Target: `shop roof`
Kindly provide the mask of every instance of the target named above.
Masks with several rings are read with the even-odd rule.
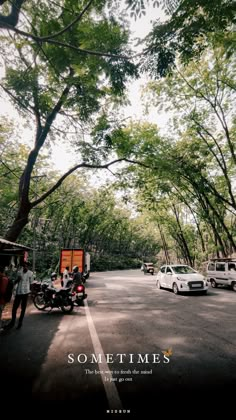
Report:
[[[22,244],[17,243],[6,240],[2,238],[0,238],[0,248],[6,252],[12,250],[10,251],[17,250],[30,250],[33,249],[29,247]]]

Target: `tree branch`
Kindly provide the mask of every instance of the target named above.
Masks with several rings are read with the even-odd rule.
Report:
[[[22,4],[23,4],[25,0],[14,0],[10,3],[12,4],[10,14],[7,16],[0,14],[0,28],[5,28],[9,29],[14,28],[17,24],[19,19],[19,15],[21,10]],[[0,5],[4,4],[6,0],[1,0]]]
[[[30,34],[15,27],[11,25],[6,25],[5,29],[11,30],[20,35],[33,40],[40,44],[45,43],[43,42],[48,43],[66,48],[68,48],[78,52],[79,53],[86,54],[103,57],[107,57],[117,59],[121,59],[128,60],[132,58],[133,57],[128,57],[123,55],[119,55],[103,52],[94,51],[90,50],[84,49],[79,48],[73,45],[69,44],[49,38],[45,40],[43,37],[35,36],[37,35]],[[0,22],[0,28],[1,26],[1,20]]]
[[[123,162],[121,161],[139,165],[147,168],[150,167],[146,165],[141,162],[136,161],[124,158],[121,158],[114,160],[106,164],[102,165],[89,164],[85,162],[83,162],[73,167],[69,170],[55,183],[53,187],[52,187],[40,197],[36,200],[30,203],[32,208],[36,206],[43,201],[51,194],[62,184],[65,179],[75,171],[80,168],[99,169],[109,169],[110,166],[116,163]]]
[[[16,175],[14,171],[1,159],[0,160],[1,164],[8,170],[8,173],[10,173],[18,179],[20,178],[20,177]],[[9,174],[5,174],[5,176],[7,175]],[[1,176],[3,176],[2,174]]]
[[[0,86],[14,101],[15,102],[22,108],[28,112],[30,112],[32,114],[34,113],[32,108],[29,104],[29,107],[28,107],[21,102],[11,91],[2,84],[0,84]]]
[[[67,31],[75,24],[81,20],[83,16],[89,8],[94,0],[90,0],[88,3],[79,15],[69,24],[66,27],[54,34],[47,36],[41,38],[41,41],[46,41],[50,39],[52,39],[61,35]]]

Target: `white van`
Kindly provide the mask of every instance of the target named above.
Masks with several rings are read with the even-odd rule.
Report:
[[[215,288],[219,285],[225,285],[230,286],[236,293],[236,259],[227,259],[221,258],[223,259],[217,259],[209,261],[207,265],[207,279],[211,284],[212,287]]]

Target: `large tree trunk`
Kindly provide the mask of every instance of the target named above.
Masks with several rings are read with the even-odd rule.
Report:
[[[165,236],[163,232],[159,223],[158,222],[158,227],[160,234],[162,242],[163,248],[165,255],[166,264],[170,264],[170,259],[169,255],[168,248],[166,241]]]
[[[26,226],[28,222],[28,218],[31,208],[31,207],[30,203],[26,204],[22,204],[19,209],[12,225],[5,236],[5,239],[14,242],[16,241],[24,227]]]
[[[14,222],[5,235],[5,239],[12,241],[16,241],[23,229],[28,224],[28,217],[31,209],[35,207],[42,201],[61,184],[64,178],[70,174],[69,170],[53,188],[39,197],[33,202],[30,202],[29,193],[32,173],[40,151],[43,146],[51,128],[51,126],[68,95],[70,89],[70,85],[66,85],[63,90],[57,103],[48,115],[45,123],[42,127],[37,101],[38,97],[35,103],[36,134],[34,147],[29,153],[25,168],[20,179],[19,186],[19,207]],[[36,91],[35,95],[39,93]]]
[[[174,213],[178,228],[179,228],[179,237],[182,243],[182,248],[188,265],[193,266],[193,261],[191,253],[183,231],[182,228],[178,212],[175,205],[173,205],[173,213]]]

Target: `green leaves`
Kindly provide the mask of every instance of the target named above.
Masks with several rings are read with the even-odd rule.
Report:
[[[176,63],[176,58],[180,58],[183,63],[188,63],[191,59],[199,60],[203,51],[208,47],[208,35],[212,33],[214,37],[227,38],[229,51],[235,50],[234,43],[230,43],[228,35],[231,33],[232,28],[236,21],[236,9],[235,2],[218,0],[187,0],[183,2],[179,2],[177,9],[166,22],[154,26],[151,34],[147,37],[148,46],[146,53],[146,59],[144,63],[144,69],[154,75],[163,77],[173,70]]]

